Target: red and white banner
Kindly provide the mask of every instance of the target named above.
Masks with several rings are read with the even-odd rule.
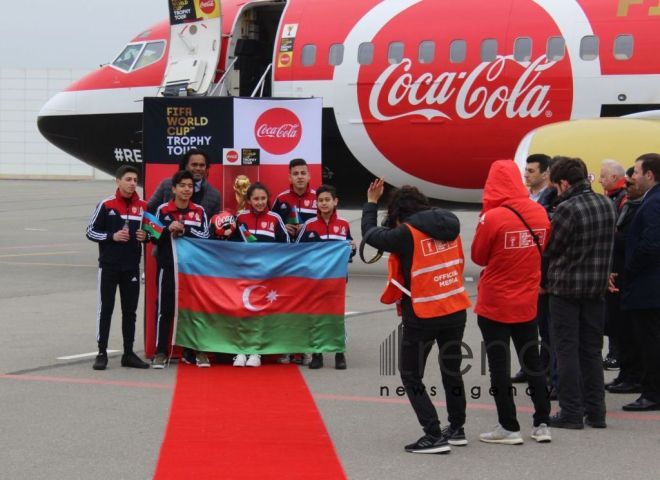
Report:
[[[304,158],[309,165],[321,164],[321,134],[322,98],[284,100],[256,99],[248,99],[236,98],[234,102],[234,147],[238,149],[243,148],[260,149],[260,165],[284,165],[294,158]]]

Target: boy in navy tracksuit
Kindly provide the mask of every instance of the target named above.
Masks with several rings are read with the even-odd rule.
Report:
[[[171,240],[183,236],[198,238],[209,238],[209,232],[206,214],[202,206],[190,202],[194,189],[194,179],[191,173],[187,171],[177,171],[172,178],[172,189],[174,196],[172,200],[159,206],[156,215],[158,219],[165,227],[157,243],[157,262],[158,300],[156,338],[156,353],[152,364],[153,368],[162,369],[166,366],[169,350],[171,332],[175,306],[175,284],[172,245]],[[208,356],[203,352],[196,352],[196,363],[198,367],[210,367]]]
[[[117,288],[119,286],[122,312],[123,353],[121,360],[122,367],[139,368],[148,368],[148,364],[142,361],[133,351],[135,333],[136,311],[139,297],[140,283],[139,265],[142,251],[142,243],[146,238],[146,234],[141,228],[142,217],[147,203],[140,199],[136,191],[138,179],[138,172],[136,168],[126,165],[119,168],[116,173],[117,190],[115,194],[98,203],[86,229],[86,237],[99,244],[99,268],[98,277],[99,287],[97,317],[97,340],[99,352],[93,365],[94,370],[105,370],[108,362],[107,352],[109,333]]]
[[[307,163],[303,158],[297,158],[289,161],[289,174],[290,188],[280,193],[273,204],[272,211],[278,214],[282,219],[286,226],[287,232],[291,238],[296,238],[303,223],[311,218],[315,218],[317,213],[316,196],[316,192],[310,188],[310,175]]]
[[[351,257],[355,254],[355,244],[350,233],[350,227],[348,221],[337,216],[336,209],[338,204],[338,200],[335,187],[328,185],[323,185],[316,190],[318,212],[317,216],[306,221],[302,226],[297,238],[297,242],[349,241],[353,250]],[[309,369],[317,369],[323,367],[323,355],[320,353],[313,353]],[[346,360],[343,352],[339,352],[335,354],[335,369],[346,369]]]

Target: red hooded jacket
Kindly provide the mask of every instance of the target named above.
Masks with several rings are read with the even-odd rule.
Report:
[[[517,323],[531,321],[536,317],[538,291],[541,277],[541,255],[529,230],[515,213],[502,206],[506,205],[513,208],[521,215],[536,234],[542,249],[544,249],[550,232],[550,223],[545,209],[528,197],[529,194],[522,182],[521,174],[516,164],[510,160],[500,160],[492,163],[484,189],[482,213],[471,248],[471,256],[474,263],[484,267],[479,280],[477,301],[474,310],[478,315],[503,323]]]

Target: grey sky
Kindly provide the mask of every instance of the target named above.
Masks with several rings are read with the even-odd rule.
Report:
[[[122,49],[124,44],[145,29],[168,17],[167,0],[30,0],[25,2],[15,1],[2,2],[3,6],[0,18],[0,30],[2,37],[0,44],[0,67],[30,67],[87,69],[91,70],[113,59]]]

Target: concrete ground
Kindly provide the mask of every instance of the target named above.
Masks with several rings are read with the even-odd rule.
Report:
[[[119,367],[119,352],[112,354],[108,371],[93,371],[97,277],[96,246],[84,238],[84,228],[96,202],[113,191],[113,182],[0,181],[0,398],[0,478],[59,479],[97,478],[148,479],[153,473],[168,416],[175,370],[130,370]],[[385,261],[366,266],[358,260],[351,265],[346,310],[353,313],[347,319],[349,368],[345,371],[334,371],[332,355],[326,355],[326,369],[302,371],[326,424],[349,479],[417,478],[472,479],[546,478],[597,479],[648,479],[660,476],[660,413],[628,414],[620,406],[633,400],[635,395],[607,395],[608,428],[604,430],[563,431],[554,428],[552,444],[537,444],[528,437],[531,426],[531,402],[520,387],[516,402],[526,445],[512,447],[479,443],[478,433],[491,429],[497,422],[493,399],[488,394],[489,381],[480,349],[481,336],[473,313],[469,313],[465,339],[474,355],[464,363],[472,368],[464,375],[468,398],[467,447],[455,447],[449,455],[415,455],[403,453],[403,445],[416,439],[422,434],[406,398],[398,393],[399,377],[382,374],[380,348],[399,323],[392,309],[377,302],[385,279]],[[427,386],[436,386],[438,407],[443,423],[446,419],[440,376],[432,354],[427,369]],[[477,212],[457,212],[463,223],[463,242],[468,253],[477,218]],[[474,298],[479,269],[468,262],[465,274],[470,295]],[[121,348],[120,324],[114,317],[110,348]],[[354,236],[359,237],[359,211],[345,211],[341,213],[352,222]],[[139,326],[135,350],[140,350],[143,329]],[[606,372],[608,381],[616,372]]]

